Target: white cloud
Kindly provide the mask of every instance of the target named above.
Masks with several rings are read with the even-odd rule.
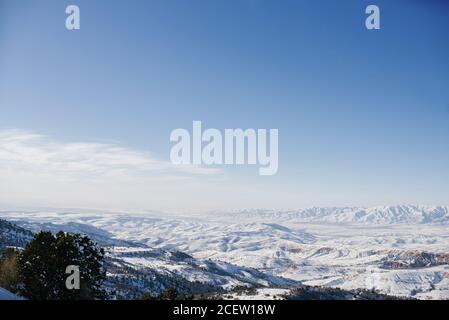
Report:
[[[115,144],[84,142],[59,142],[42,135],[16,130],[2,130],[0,134],[0,168],[30,172],[53,174],[63,177],[75,179],[79,178],[93,180],[98,180],[112,178],[119,178],[123,179],[149,176],[172,179],[178,177],[183,179],[187,176],[218,173],[218,169],[189,166],[176,166],[167,161],[156,160],[149,153],[135,150]]]
[[[111,209],[156,209],[165,210],[189,207],[201,202],[202,195],[212,183],[220,183],[224,177],[219,169],[190,166],[179,166],[155,158],[146,152],[111,143],[73,142],[61,142],[42,135],[18,130],[0,130],[0,204],[4,208],[10,206],[26,206],[89,207]]]

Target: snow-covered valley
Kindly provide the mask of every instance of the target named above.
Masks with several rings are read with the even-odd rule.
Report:
[[[121,260],[133,266],[164,269],[175,274],[179,274],[190,280],[230,286],[256,282],[261,285],[292,284],[296,282],[311,285],[349,289],[374,289],[386,294],[424,299],[449,299],[449,215],[447,207],[397,206],[393,207],[359,208],[316,208],[293,211],[248,210],[236,212],[215,212],[204,214],[174,215],[157,213],[139,214],[105,213],[90,212],[76,213],[42,211],[28,212],[18,211],[0,212],[0,218],[15,222],[25,228],[33,231],[44,229],[87,233],[97,241],[112,239],[110,255],[127,255]],[[180,257],[169,257],[165,251],[185,253],[181,266],[172,262]],[[149,250],[153,252],[143,256],[129,254],[137,250]],[[155,250],[159,250],[164,259],[154,259]],[[144,244],[146,248],[139,248],[138,244]]]

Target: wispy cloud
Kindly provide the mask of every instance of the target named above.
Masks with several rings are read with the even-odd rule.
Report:
[[[122,210],[143,210],[147,209],[170,210],[205,205],[205,199],[212,203],[215,195],[221,192],[211,190],[212,185],[221,187],[224,176],[219,169],[189,166],[177,166],[154,157],[148,152],[134,149],[115,143],[79,142],[65,142],[35,133],[18,130],[0,130],[0,206],[4,209],[8,207],[23,206],[77,207]]]
[[[0,168],[14,170],[52,174],[72,178],[79,178],[92,180],[114,178],[123,179],[141,177],[154,177],[172,179],[176,177],[183,178],[190,176],[210,174],[215,174],[220,172],[216,169],[191,166],[180,166],[174,165],[169,162],[156,159],[147,152],[132,149],[118,144],[86,142],[61,142],[42,135],[19,130],[1,130],[0,135]]]

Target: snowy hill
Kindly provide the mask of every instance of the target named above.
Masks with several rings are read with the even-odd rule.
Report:
[[[23,246],[31,239],[33,234],[22,226],[27,226],[36,232],[43,230],[55,232],[61,231],[84,234],[98,242],[105,249],[108,280],[107,285],[110,292],[116,292],[120,296],[129,299],[140,298],[145,294],[157,295],[169,288],[174,288],[184,294],[194,294],[214,292],[237,286],[274,286],[283,285],[287,286],[298,285],[297,281],[266,274],[252,268],[234,265],[226,262],[196,259],[185,253],[175,250],[153,249],[145,244],[134,241],[127,241],[113,238],[111,233],[91,225],[74,222],[61,223],[29,221],[16,221],[21,227],[4,220],[0,220],[4,233],[2,238],[7,242],[0,241],[0,246],[9,246],[13,244]]]
[[[149,293],[154,296],[171,287],[184,294],[195,294],[216,292],[238,286],[297,286],[299,282],[265,274],[254,269],[218,261],[198,260],[182,252],[145,248],[113,247],[115,248],[106,248],[108,257],[107,258],[108,281],[119,294],[128,298],[140,298],[145,293]]]
[[[23,228],[4,220],[0,220],[0,252],[2,252],[5,247],[23,247],[32,239],[33,233]]]
[[[157,278],[162,287],[175,281],[181,287],[195,287],[198,279],[207,285],[199,290],[208,290],[208,286],[229,287],[235,284],[260,284],[268,286],[287,280],[299,282],[305,285],[338,288],[343,290],[374,289],[385,294],[423,299],[436,298],[449,298],[449,262],[448,207],[400,206],[367,208],[313,208],[290,211],[258,210],[181,215],[105,213],[97,212],[4,212],[0,215],[22,226],[33,228],[66,229],[72,231],[89,232],[109,248],[110,258],[119,260],[115,274],[124,276],[126,282],[134,277],[128,275],[145,270],[146,279]],[[182,252],[184,258],[179,258],[177,252]]]

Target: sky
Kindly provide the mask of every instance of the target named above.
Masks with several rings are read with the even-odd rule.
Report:
[[[358,1],[242,0],[88,0],[0,0],[0,207],[40,206],[135,210],[181,211],[250,208],[294,208],[314,206],[369,206],[403,204],[449,205],[449,5],[447,1],[391,0]],[[179,128],[191,129],[193,120],[201,120],[204,128],[279,129],[279,170],[275,176],[259,176],[257,166],[176,166],[170,163],[170,131]],[[70,31],[65,28],[65,7],[72,4],[78,5],[81,13],[81,30]],[[367,30],[365,8],[372,3],[380,7],[381,30]]]

